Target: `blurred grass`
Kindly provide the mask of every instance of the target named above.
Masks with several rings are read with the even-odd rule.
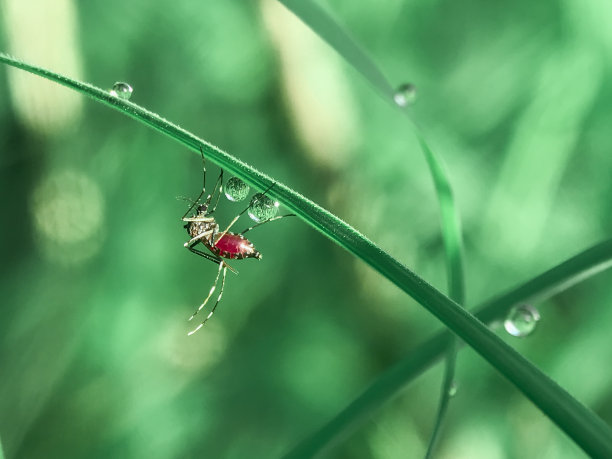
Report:
[[[407,84],[399,85],[393,88],[380,69],[329,14],[316,3],[311,1],[280,0],[280,2],[313,30],[320,38],[337,51],[340,56],[367,80],[375,91],[388,103],[394,103],[404,110],[403,114],[408,116],[413,101],[405,98],[403,103],[398,103],[397,96],[406,97],[400,90]],[[439,207],[441,230],[445,253],[448,296],[459,305],[465,305],[465,277],[463,267],[463,241],[459,213],[456,207],[450,182],[441,160],[428,146],[423,134],[415,125],[416,133],[422,151],[427,162],[435,189]],[[433,454],[450,401],[452,387],[455,383],[455,371],[457,348],[457,340],[451,339],[448,344],[445,372],[443,378],[438,412],[425,457],[429,458]]]
[[[207,333],[187,341],[185,320],[208,287],[215,269],[183,253],[184,232],[178,219],[185,209],[173,196],[196,194],[201,180],[197,158],[179,154],[173,145],[92,103],[60,132],[41,134],[15,111],[7,75],[1,71],[0,199],[4,217],[0,241],[2,308],[0,362],[5,377],[0,382],[0,432],[7,457],[172,457],[208,455],[219,457],[269,457],[277,455],[345,406],[383,369],[395,363],[438,327],[434,320],[392,287],[299,223],[287,221],[252,234],[264,261],[241,266],[239,277],[229,277],[225,297]],[[506,196],[516,209],[499,215],[494,235],[487,234],[490,200],[521,121],[526,115],[548,56],[570,45],[581,45],[605,63],[612,43],[608,32],[609,4],[595,1],[534,4],[521,1],[500,9],[484,3],[336,3],[328,5],[395,80],[411,74],[420,91],[415,113],[431,128],[436,151],[444,151],[465,222],[470,304],[532,276],[610,234],[610,106],[609,70],[607,66],[582,121],[567,126],[578,135],[554,186],[526,200],[521,193]],[[344,107],[352,107],[352,127],[359,137],[343,157],[315,157],[295,134],[299,125],[291,110],[295,95],[280,84],[287,65],[305,73],[310,64],[281,61],[257,4],[183,2],[111,2],[78,6],[71,48],[59,47],[52,68],[62,71],[61,57],[69,52],[80,56],[85,80],[132,83],[135,101],[165,115],[310,196],[361,229],[435,285],[444,286],[442,247],[430,180],[420,155],[404,156],[417,145],[392,135],[405,129],[352,72],[329,58],[325,63],[347,86],[329,115],[341,119]],[[543,415],[523,404],[513,389],[469,353],[462,353],[459,371],[470,382],[459,387],[440,448],[440,457],[584,457]],[[607,420],[612,420],[611,379],[607,366],[609,275],[605,274],[539,305],[544,318],[535,335],[519,344],[521,350]],[[410,451],[423,453],[438,394],[427,374],[337,451],[346,457],[401,457],[400,441],[387,428],[399,420],[410,434]],[[94,184],[102,199],[101,217],[89,238],[66,240],[34,224],[33,191],[67,168],[90,181],[77,179],[48,197],[41,212],[57,208],[56,199]],[[30,47],[55,42],[48,26],[21,24]],[[515,218],[533,218],[539,224],[535,250],[524,253],[519,243],[535,236]],[[593,84],[588,65],[574,70],[575,84]],[[529,190],[532,179],[517,169],[514,190]],[[556,156],[551,142],[543,142],[538,157]],[[539,126],[531,132],[534,139],[552,135]],[[1,26],[2,49],[7,49],[7,27]],[[546,219],[539,215],[542,198],[548,203]],[[231,218],[237,208],[228,204],[223,215]],[[62,217],[78,225],[78,213]],[[309,49],[313,60],[326,51]],[[506,245],[511,235],[519,254]],[[57,9],[48,15],[62,25]],[[73,206],[82,213],[88,201]]]
[[[418,346],[403,360],[386,371],[357,398],[334,418],[293,449],[287,457],[313,457],[331,449],[355,430],[411,381],[420,375],[430,366],[439,360],[454,340],[451,333],[445,332],[439,334]],[[521,303],[535,301],[541,302],[564,291],[612,266],[612,239],[590,248],[542,274],[513,289],[508,292],[491,299],[476,308],[476,316],[485,323],[499,326],[512,306]],[[428,451],[432,450],[430,441]]]
[[[260,190],[266,189],[270,197],[278,199],[297,215],[334,242],[365,262],[408,294],[439,319],[514,384],[581,447],[590,455],[601,456],[612,454],[612,431],[590,410],[576,400],[530,362],[505,343],[473,316],[381,249],[348,224],[285,185],[262,174],[250,166],[170,122],[151,112],[99,88],[0,54],[0,61],[7,64],[59,83],[96,100],[111,106],[143,124],[163,133],[172,139],[197,152],[204,152],[207,158]],[[453,342],[444,382],[444,391],[434,432],[427,455],[431,453],[448,400],[454,369],[455,351]],[[451,197],[448,185],[432,153],[421,139],[422,145],[432,165],[432,174],[438,186],[442,185],[446,193],[440,196],[443,220],[448,211]],[[59,220],[60,228],[53,229],[63,237],[68,234],[65,222]],[[459,246],[450,244],[447,239],[446,245],[452,249],[450,253],[458,254]],[[61,188],[69,180],[55,179]],[[93,204],[94,196],[83,193],[90,200],[88,208]],[[454,242],[458,242],[457,234],[452,232]],[[445,226],[443,232],[447,235],[450,227]],[[95,219],[100,219],[98,208]]]

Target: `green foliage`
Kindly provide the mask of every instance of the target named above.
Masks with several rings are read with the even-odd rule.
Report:
[[[429,310],[515,384],[578,443],[588,453],[598,456],[612,453],[612,435],[607,426],[585,407],[579,403],[466,311],[453,302],[347,224],[281,183],[271,180],[251,167],[241,162],[210,144],[199,140],[195,136],[153,113],[122,99],[109,95],[103,90],[12,59],[0,54],[0,61],[45,77],[77,90],[118,109],[145,124],[152,127],[196,151],[204,151],[206,157],[259,189],[273,187],[269,194],[332,240],[363,260]]]
[[[385,403],[393,397],[412,380],[441,358],[443,353],[454,340],[450,332],[442,332],[414,349],[409,356],[383,374],[361,395],[331,421],[293,450],[289,457],[312,457],[333,446],[363,422]],[[503,319],[511,306],[523,302],[541,301],[558,294],[578,283],[612,266],[612,239],[591,248],[506,293],[493,298],[476,308],[476,316],[485,323],[492,324]]]
[[[252,236],[265,258],[260,265],[240,265],[240,277],[230,276],[225,298],[214,321],[190,341],[183,323],[209,286],[214,269],[178,250],[185,235],[168,215],[182,215],[181,206],[167,197],[197,192],[199,162],[193,157],[181,165],[181,156],[137,127],[88,105],[60,122],[72,102],[63,94],[55,105],[30,105],[38,93],[30,82],[31,100],[18,97],[17,73],[0,86],[15,108],[3,105],[3,208],[10,221],[26,224],[4,226],[3,310],[1,363],[9,377],[2,380],[0,413],[13,413],[12,419],[1,418],[0,430],[8,455],[74,457],[211,455],[217,457],[274,457],[343,406],[385,367],[402,357],[435,327],[430,318],[320,237],[294,222],[280,222]],[[396,134],[407,124],[369,99],[367,89],[331,61],[328,67],[348,83],[345,96],[318,113],[312,99],[308,118],[291,111],[300,105],[286,74],[294,63],[280,60],[278,74],[273,68],[275,50],[292,44],[291,38],[270,43],[253,6],[230,1],[221,5],[150,5],[136,1],[129,5],[84,6],[78,19],[83,25],[82,55],[68,47],[57,47],[84,60],[90,80],[128,80],[135,88],[133,100],[186,124],[187,131],[87,84],[77,88],[157,128],[197,152],[201,145],[211,160],[261,190],[272,181],[245,163],[253,164],[280,179],[272,195],[334,241],[358,255],[428,307],[526,391],[538,405],[594,455],[609,442],[607,428],[507,348],[501,341],[428,283],[440,286],[443,248],[436,234],[434,197],[423,164],[405,154],[418,148]],[[413,76],[421,94],[414,118],[427,121],[428,135],[449,162],[468,236],[469,291],[476,299],[503,289],[609,233],[604,201],[592,198],[605,188],[606,178],[584,181],[579,170],[605,171],[606,115],[604,69],[597,70],[597,27],[577,28],[561,52],[549,53],[563,42],[553,33],[541,33],[522,54],[506,52],[552,17],[544,5],[526,21],[518,10],[515,31],[504,28],[499,40],[482,40],[495,13],[475,7],[463,61],[454,61],[444,40],[425,40],[441,32],[462,34],[453,7],[428,22],[429,7],[378,5],[375,12],[339,3],[338,9],[361,40],[384,27],[390,32],[373,53],[393,74]],[[588,289],[575,289],[544,305],[542,327],[520,349],[606,418],[607,372],[600,371],[605,339],[607,288],[592,282]],[[480,419],[486,407],[503,406],[510,419],[526,419],[520,400],[505,404],[511,389],[468,360],[458,367],[463,384],[453,404],[464,419]],[[345,120],[347,112],[355,116],[352,127],[339,125],[333,135],[358,131],[361,138],[349,148],[319,148],[300,130],[306,119]],[[520,442],[525,426],[512,428],[496,409],[488,428],[497,432],[513,458],[536,454],[543,444]],[[425,374],[428,395],[409,393],[401,398],[410,405],[400,426],[429,425],[435,396]],[[389,457],[375,430],[369,426],[345,445],[344,453],[356,457]],[[501,55],[513,72],[502,72],[495,85],[481,85],[475,101],[466,89]],[[452,418],[451,426],[440,447],[442,455],[469,441],[469,425]],[[384,251],[280,181],[315,197],[379,241]],[[188,133],[199,132],[243,159],[243,163]],[[589,152],[574,169],[567,167],[578,144]],[[419,349],[408,360],[439,358],[442,347],[432,354]],[[380,397],[386,399],[408,380],[403,374]],[[571,454],[571,444],[552,431],[556,444]],[[577,133],[587,117],[592,128],[585,138]],[[583,77],[583,85],[567,94],[568,83]],[[507,145],[508,149],[484,162],[483,155]],[[529,414],[531,429],[549,425]],[[420,278],[394,259],[408,259]],[[568,303],[582,305],[563,315],[560,306]],[[288,87],[285,97],[278,96],[278,78]],[[6,32],[15,50],[17,27]],[[589,374],[588,382],[571,380],[575,374]],[[238,211],[228,207],[218,218],[230,217]],[[565,358],[574,363],[571,373],[563,371]],[[554,339],[560,329],[575,339]],[[327,158],[309,154],[318,148],[329,153]],[[527,190],[528,199],[516,199],[516,190]],[[480,199],[490,187],[490,206]],[[164,24],[152,33],[143,24]],[[395,415],[382,412],[380,426]],[[395,20],[412,26],[394,30]],[[417,438],[410,450],[425,449]],[[81,440],[64,435],[78,429]],[[537,187],[525,188],[524,175]],[[401,65],[407,55],[413,71]],[[412,43],[423,46],[421,57]],[[550,111],[550,102],[564,102]]]
[[[398,89],[394,89],[383,73],[367,55],[337,23],[315,3],[311,1],[289,0],[279,0],[286,6],[332,47],[363,76],[386,102],[398,103],[395,99]],[[452,188],[441,161],[428,146],[422,133],[416,133],[431,174],[439,203],[442,233],[446,259],[449,297],[462,306],[465,301],[465,284],[462,255],[463,247],[459,216],[453,197]],[[433,452],[448,406],[451,388],[454,383],[456,359],[456,343],[453,339],[449,345],[445,373],[442,386],[440,403],[437,417],[426,456],[430,457]]]

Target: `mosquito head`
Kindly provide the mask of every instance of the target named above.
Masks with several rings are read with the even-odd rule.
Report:
[[[206,204],[200,204],[199,206],[198,204],[197,210],[198,214],[202,215],[203,213],[204,215],[207,213],[208,205]]]

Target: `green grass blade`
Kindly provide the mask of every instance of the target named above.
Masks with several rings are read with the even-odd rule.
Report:
[[[303,0],[278,0],[283,4],[307,25],[322,39],[338,52],[340,56],[357,70],[387,102],[393,103],[395,90],[378,67],[334,19],[329,16],[315,1]],[[455,206],[450,182],[441,161],[428,146],[423,135],[419,133],[417,127],[417,135],[431,174],[439,203],[441,226],[445,252],[449,297],[462,306],[465,301],[465,280],[462,257],[463,248],[459,215]],[[454,380],[456,353],[456,341],[450,340],[438,410],[427,454],[428,458],[433,451],[450,401],[450,391]],[[410,119],[408,111],[403,109],[404,114]]]
[[[381,96],[387,100],[392,101],[395,90],[373,61],[337,23],[316,3],[306,0],[279,0],[285,7],[291,11],[322,38],[365,77]]]
[[[443,355],[454,336],[448,332],[442,332],[415,348],[408,356],[385,372],[359,396],[329,422],[298,445],[285,457],[292,458],[302,458],[313,457],[331,449],[353,433],[361,425],[369,420],[381,406],[390,400],[409,383],[438,361]],[[612,263],[612,239],[594,246],[569,259],[521,285],[478,306],[476,316],[486,324],[504,318],[510,308],[519,303],[543,301],[611,267]]]
[[[425,456],[426,459],[432,457],[438,442],[441,432],[442,426],[446,416],[450,402],[452,388],[455,383],[455,377],[456,363],[458,351],[458,345],[456,336],[451,335],[447,343],[446,348],[445,368],[436,418]]]
[[[269,194],[331,240],[363,260],[426,308],[491,364],[529,398],[579,445],[589,454],[598,457],[612,457],[612,433],[609,427],[590,410],[574,399],[558,385],[498,337],[476,318],[381,249],[353,228],[326,210],[281,183],[275,182],[267,176],[181,128],[129,101],[117,100],[103,90],[19,61],[0,53],[0,61],[52,80],[83,93],[120,111],[148,126],[159,131],[196,152],[202,148],[210,160],[259,189],[275,184]]]
[[[422,136],[418,135],[419,141],[429,167],[433,180],[439,204],[442,238],[444,243],[449,295],[457,304],[464,305],[465,301],[465,277],[463,263],[463,242],[459,214],[456,207],[450,182],[440,160],[429,147]],[[426,458],[431,457],[435,449],[448,408],[450,401],[452,387],[455,382],[455,375],[457,352],[457,339],[453,337],[449,340],[439,404],[437,413],[426,454]]]
[[[439,202],[442,235],[445,248],[448,278],[449,295],[455,301],[461,304],[465,303],[465,278],[462,258],[463,248],[462,234],[458,212],[455,205],[452,188],[446,173],[443,168],[441,159],[436,156],[429,147],[422,136],[418,135],[419,141],[430,169]]]

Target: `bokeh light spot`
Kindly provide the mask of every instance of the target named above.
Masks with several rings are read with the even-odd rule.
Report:
[[[105,218],[104,211],[104,199],[99,187],[89,176],[82,172],[70,169],[65,169],[51,173],[42,179],[40,183],[33,192],[31,198],[31,212],[35,229],[43,248],[43,252],[52,260],[69,264],[81,262],[96,254],[100,250],[102,230]]]

